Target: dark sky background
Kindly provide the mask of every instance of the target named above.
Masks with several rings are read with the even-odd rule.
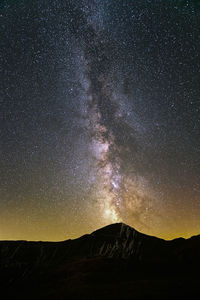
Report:
[[[59,240],[76,237],[113,222],[124,222],[145,233],[169,239],[180,236],[188,237],[200,233],[200,32],[200,1],[142,0],[36,0],[0,1],[0,171],[0,239]]]

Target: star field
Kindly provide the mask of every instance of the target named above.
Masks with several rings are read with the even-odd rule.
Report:
[[[43,1],[7,1],[0,2],[0,170],[0,239],[57,240],[73,238],[108,224],[116,222],[124,222],[145,233],[169,239],[181,236],[187,237],[200,233],[200,86],[200,1],[125,0]]]

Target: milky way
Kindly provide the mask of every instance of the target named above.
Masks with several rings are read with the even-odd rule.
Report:
[[[144,187],[141,191],[141,178],[144,182],[144,179],[137,176],[137,172],[134,174],[137,178],[137,182],[123,171],[123,158],[121,154],[128,153],[132,156],[137,145],[135,128],[130,129],[124,119],[124,112],[120,110],[121,95],[114,93],[115,89],[112,78],[116,66],[112,66],[109,60],[109,49],[112,54],[112,46],[106,38],[103,28],[102,16],[98,12],[98,6],[99,2],[91,1],[84,4],[83,10],[86,21],[86,26],[82,34],[82,38],[85,67],[83,70],[83,76],[87,84],[86,92],[88,125],[87,129],[91,135],[91,140],[89,145],[89,149],[94,158],[93,169],[93,182],[95,186],[95,193],[94,197],[98,199],[101,213],[106,222],[116,222],[123,221],[123,213],[128,214],[137,215],[139,221],[141,216],[145,215],[150,205],[150,201],[144,201],[146,195],[142,197],[139,195],[145,193]],[[134,139],[131,145],[128,141]],[[124,137],[120,138],[123,133]]]
[[[198,1],[130,1],[116,0],[56,1],[58,0],[28,2],[21,1],[2,1],[0,5],[0,19],[1,39],[0,43],[1,109],[1,140],[0,239],[28,239],[59,240],[80,235],[107,224],[115,222],[125,222],[143,232],[167,238],[197,234],[200,230],[199,146],[200,68],[200,5]]]

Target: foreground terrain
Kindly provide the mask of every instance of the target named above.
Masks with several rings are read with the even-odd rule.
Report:
[[[194,299],[200,296],[199,288],[200,282],[199,268],[200,264],[200,236],[196,236],[186,240],[182,238],[170,241],[166,241],[155,237],[145,235],[122,223],[116,223],[74,240],[69,240],[62,242],[37,242],[15,241],[0,241],[0,283],[1,293],[7,299],[19,296],[23,299],[144,299],[166,299],[170,297]]]

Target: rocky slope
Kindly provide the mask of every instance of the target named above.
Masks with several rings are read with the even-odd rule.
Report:
[[[38,242],[16,241],[0,241],[0,262],[1,266],[34,264],[36,267],[36,265],[53,263],[54,264],[69,258],[86,257],[102,257],[132,259],[145,262],[152,261],[157,262],[173,260],[174,261],[193,261],[191,260],[200,261],[200,236],[193,237],[187,240],[181,238],[170,241],[166,241],[155,237],[146,235],[139,232],[127,225],[122,223],[117,223],[102,228],[92,233],[73,240],[69,240],[62,242]]]
[[[60,242],[37,242],[15,241],[0,241],[0,286],[1,294],[6,293],[5,299],[13,299],[16,295],[23,299],[103,299],[146,299],[152,297],[156,299],[167,299],[172,296],[181,297],[185,296],[199,298],[199,290],[200,278],[199,274],[200,260],[200,235],[186,240],[182,238],[168,241],[143,234],[124,224],[116,223],[102,228],[77,239]]]

